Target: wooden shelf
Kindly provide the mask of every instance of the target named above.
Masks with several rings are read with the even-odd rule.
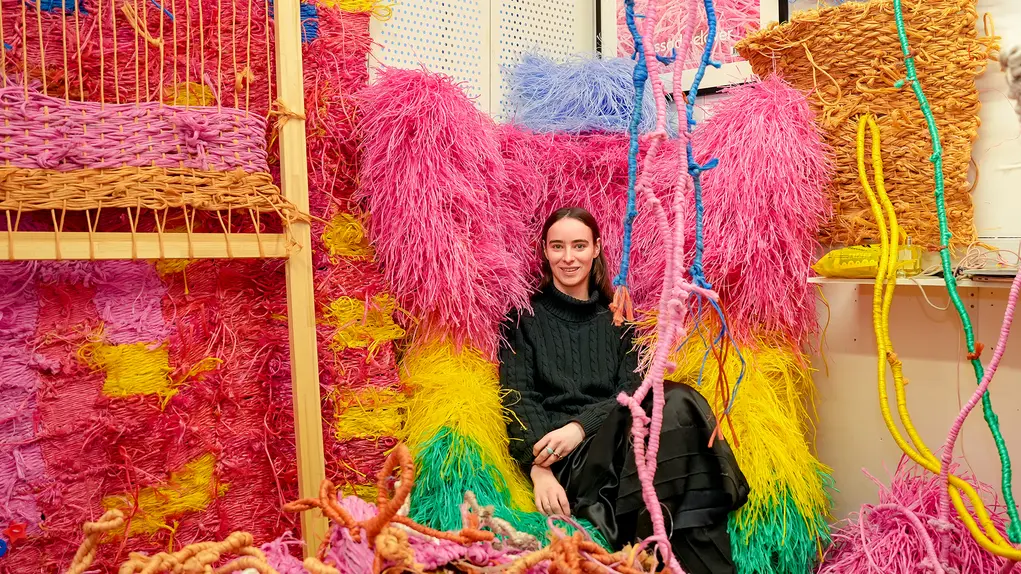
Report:
[[[232,234],[228,237],[221,233],[194,233],[190,235],[179,233],[165,233],[161,236],[153,233],[124,233],[98,232],[91,235],[86,232],[64,232],[59,234],[59,254],[57,234],[52,232],[0,232],[0,260],[111,260],[134,259],[202,259],[247,258],[288,258],[288,237],[283,234]]]
[[[896,285],[901,286],[945,287],[944,279],[940,277],[924,276],[919,276],[912,278],[897,278]],[[831,285],[875,285],[875,279],[849,279],[843,278],[809,277],[808,284]],[[979,281],[968,279],[957,279],[958,288],[976,288],[1009,289],[1012,281]]]

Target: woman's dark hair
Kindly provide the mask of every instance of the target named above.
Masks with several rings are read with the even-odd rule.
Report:
[[[589,279],[589,290],[597,290],[600,294],[600,299],[607,305],[613,298],[613,291],[608,273],[608,266],[605,256],[598,224],[592,214],[582,207],[569,207],[559,209],[551,214],[544,223],[540,238],[539,248],[542,265],[542,275],[540,283],[540,289],[545,289],[553,284],[553,276],[550,264],[545,254],[545,246],[549,230],[558,221],[569,218],[580,221],[591,230],[594,242],[600,243],[599,255],[594,259]]]

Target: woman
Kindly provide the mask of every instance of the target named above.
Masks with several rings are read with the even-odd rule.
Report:
[[[500,380],[507,393],[506,405],[517,415],[508,425],[511,454],[532,479],[537,507],[546,514],[572,515],[591,521],[615,548],[652,534],[630,443],[630,412],[615,400],[620,392],[632,393],[641,381],[629,331],[615,326],[608,305],[612,296],[598,226],[590,213],[577,207],[558,210],[548,218],[542,229],[542,280],[539,292],[533,297],[533,316],[511,314],[504,327],[505,346],[501,350]],[[655,487],[662,504],[673,551],[686,572],[713,574],[734,572],[727,528],[728,513],[740,507],[747,499],[748,487],[728,446],[718,439],[711,448],[708,442],[716,424],[709,406],[699,394],[687,386],[668,384]]]

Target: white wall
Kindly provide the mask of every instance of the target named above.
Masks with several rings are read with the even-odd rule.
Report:
[[[398,0],[393,7],[393,16],[383,23],[373,19],[370,25],[370,33],[376,44],[369,59],[370,71],[382,64],[402,68],[425,67],[432,71],[446,74],[465,84],[467,93],[475,99],[479,108],[499,119],[503,114],[503,94],[506,88],[504,69],[515,63],[523,52],[534,50],[556,58],[563,58],[576,53],[590,53],[595,51],[595,6],[593,1],[559,0]]]

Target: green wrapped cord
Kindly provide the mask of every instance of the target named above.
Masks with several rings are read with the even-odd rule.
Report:
[[[934,164],[935,180],[935,196],[940,233],[940,257],[945,282],[949,296],[961,320],[969,355],[975,374],[978,385],[984,376],[984,368],[975,354],[975,343],[972,323],[958,292],[956,279],[953,273],[949,251],[951,236],[947,220],[944,195],[945,191],[941,140],[930,106],[918,80],[914,59],[910,51],[903,18],[902,0],[893,0],[895,17],[900,45],[905,61],[907,78],[923,112],[932,141],[933,153],[930,160]],[[1006,533],[1013,544],[1021,544],[1021,523],[1012,489],[1012,471],[1010,457],[1000,429],[998,417],[993,410],[989,391],[982,396],[983,415],[993,437],[1001,463],[1001,487],[1010,522]],[[897,87],[903,86],[903,81],[898,81]]]

